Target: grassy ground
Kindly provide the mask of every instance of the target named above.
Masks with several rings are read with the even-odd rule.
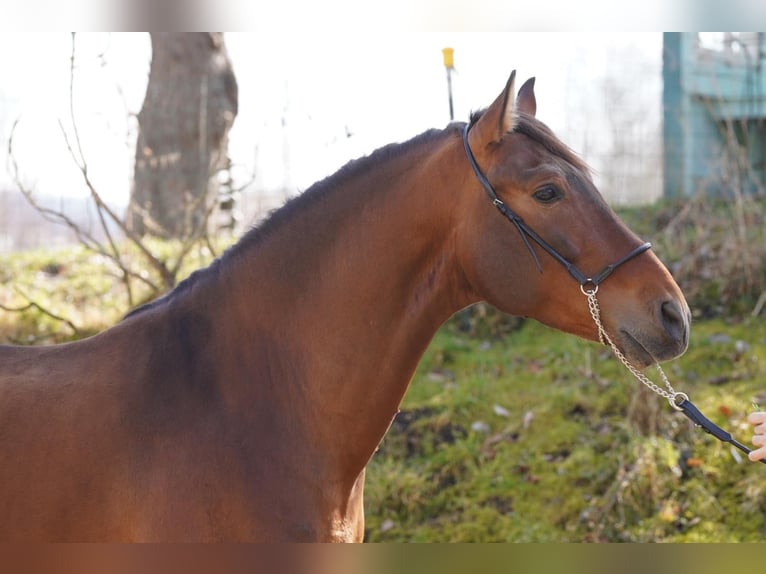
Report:
[[[448,328],[441,331],[429,349],[392,428],[369,466],[365,495],[369,541],[759,541],[763,539],[766,484],[763,467],[733,455],[730,448],[698,430],[660,398],[648,397],[661,403],[658,435],[646,438],[628,424],[626,415],[637,384],[603,348],[562,334],[530,321],[519,331],[492,343],[467,339]],[[743,421],[756,399],[766,403],[766,327],[762,320],[732,324],[711,320],[695,324],[689,353],[666,369],[677,390],[685,391],[708,416],[743,441],[752,435]]]
[[[425,356],[393,426],[370,463],[365,494],[368,541],[762,541],[766,506],[766,468],[735,457],[730,448],[697,430],[659,398],[639,393],[637,385],[603,347],[552,331],[530,320],[512,333],[491,323],[492,317],[481,319],[492,327],[474,338],[461,333],[454,320],[440,331]],[[127,309],[125,290],[116,278],[120,272],[104,259],[78,249],[67,249],[0,256],[0,305],[21,309],[34,300],[38,305],[19,312],[0,311],[0,342],[44,344],[86,336],[116,322]],[[689,353],[666,368],[677,390],[685,391],[709,417],[747,443],[751,433],[743,421],[754,400],[766,406],[766,323],[759,317],[731,321],[703,318],[695,321]],[[647,436],[628,422],[632,407],[657,404],[656,434]],[[189,260],[188,270],[205,263],[211,254],[200,252]]]

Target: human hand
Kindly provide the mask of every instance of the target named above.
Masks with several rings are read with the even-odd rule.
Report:
[[[754,434],[752,438],[752,442],[757,448],[749,453],[748,457],[752,461],[757,461],[766,458],[766,411],[758,411],[749,414],[747,420],[753,427]]]

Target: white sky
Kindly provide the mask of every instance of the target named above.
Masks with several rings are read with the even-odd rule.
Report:
[[[529,76],[537,76],[538,116],[598,168],[588,152],[597,149],[604,112],[596,104],[604,77],[622,73],[630,84],[631,61],[660,73],[661,34],[539,33],[409,33],[352,35],[327,34],[291,36],[284,33],[226,34],[226,41],[240,87],[240,111],[231,134],[230,153],[244,171],[256,170],[256,189],[305,188],[350,160],[389,142],[403,140],[431,127],[444,127],[448,121],[447,88],[441,48],[454,47],[456,71],[453,80],[456,120],[466,120],[470,110],[487,106],[501,90],[512,68],[516,68],[519,84]],[[69,115],[69,60],[72,39],[68,33],[0,35],[0,53],[15,55],[0,59],[0,137],[5,145],[13,122],[19,120],[16,136],[17,156],[25,178],[43,195],[70,196],[86,194],[68,155],[58,122],[62,121],[71,134]],[[136,125],[129,113],[139,112],[146,86],[150,55],[148,34],[115,33],[111,34],[77,34],[75,112],[91,174],[102,194],[118,205],[126,203],[129,193]],[[659,121],[660,77],[633,86],[649,102],[646,121]],[[10,187],[8,174],[0,170],[0,189]]]

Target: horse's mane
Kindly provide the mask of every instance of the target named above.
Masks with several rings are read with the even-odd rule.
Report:
[[[297,214],[325,199],[336,190],[344,187],[350,182],[378,166],[400,158],[427,144],[447,135],[456,135],[460,133],[455,124],[451,124],[446,130],[430,129],[404,142],[388,144],[363,157],[350,161],[333,174],[315,183],[303,192],[291,198],[246,232],[240,240],[228,249],[208,267],[194,272],[169,292],[158,298],[129,312],[124,318],[125,319],[168,302],[208,276],[213,270],[263,243],[270,236],[290,222]]]
[[[225,256],[232,256],[251,248],[262,241],[289,222],[297,213],[308,209],[320,200],[326,199],[334,191],[342,188],[363,174],[367,173],[376,166],[390,162],[406,155],[425,144],[436,140],[449,130],[430,129],[402,143],[391,143],[375,150],[369,155],[350,161],[333,174],[315,183],[303,192],[287,200],[285,204],[273,211],[264,219],[251,229],[233,246],[229,249]]]

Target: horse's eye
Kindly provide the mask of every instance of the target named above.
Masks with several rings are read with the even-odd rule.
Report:
[[[542,203],[552,203],[556,201],[561,198],[562,194],[553,186],[547,185],[537,190],[533,195],[536,200]]]

